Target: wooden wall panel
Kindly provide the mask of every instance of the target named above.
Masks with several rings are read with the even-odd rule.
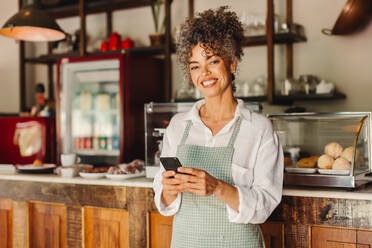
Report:
[[[129,246],[128,217],[128,211],[124,210],[92,207],[83,207],[83,242],[85,248],[128,248]]]
[[[29,202],[29,225],[30,247],[35,248],[41,248],[58,247],[63,248],[67,247],[67,207],[62,204],[49,203],[35,202]]]
[[[171,243],[173,217],[171,216],[164,216],[157,212],[148,212],[147,215],[147,239],[148,239],[147,243],[147,247],[150,248],[169,248]]]
[[[82,246],[82,212],[81,207],[75,206],[68,206],[67,209],[67,247],[70,248],[81,248]]]
[[[319,226],[313,226],[311,232],[311,247],[314,248],[343,248],[341,247],[348,248],[356,248],[356,244],[357,240],[356,231],[355,229],[349,229],[333,227]]]
[[[367,248],[372,248],[372,231],[370,230],[357,230],[357,242],[358,248],[366,247]]]
[[[28,231],[28,204],[25,202],[21,202],[13,201],[13,247],[16,248],[20,247],[21,248],[26,248],[30,247],[29,245],[28,238],[29,240]]]
[[[261,223],[260,227],[263,234],[266,247],[267,248],[283,248],[284,246],[284,224],[282,223],[269,222],[262,224]]]
[[[12,211],[12,201],[9,199],[0,199],[0,248],[11,248],[12,246],[12,233],[13,229],[12,224],[13,226],[13,219],[12,221],[13,216]]]

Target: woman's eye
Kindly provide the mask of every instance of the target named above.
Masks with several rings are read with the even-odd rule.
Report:
[[[195,70],[199,67],[197,66],[194,66],[190,67],[190,70]]]
[[[212,59],[211,64],[215,64],[219,63],[219,60],[213,60]]]

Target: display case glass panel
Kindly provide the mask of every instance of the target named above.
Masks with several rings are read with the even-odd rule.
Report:
[[[270,115],[274,128],[278,135],[285,154],[285,159],[286,173],[303,174],[309,174],[308,177],[312,177],[313,182],[316,187],[317,181],[313,175],[319,175],[336,176],[332,179],[340,179],[340,176],[349,176],[351,179],[349,187],[355,187],[353,185],[358,178],[370,173],[371,164],[370,133],[370,121],[371,116],[369,112],[356,113],[346,112],[340,112],[336,113],[306,113],[284,114]],[[299,179],[293,183],[301,185],[304,181]],[[326,154],[327,164],[321,157]],[[314,159],[314,164],[309,160]],[[319,183],[321,187],[325,183]]]

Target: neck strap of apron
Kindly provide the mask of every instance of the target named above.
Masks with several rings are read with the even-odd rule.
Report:
[[[232,147],[234,143],[238,133],[240,129],[241,122],[241,118],[239,116],[236,121],[236,122],[232,135],[228,144],[228,147]],[[188,119],[186,127],[184,131],[182,139],[180,143],[180,145],[184,145],[188,136],[192,125],[192,121]]]

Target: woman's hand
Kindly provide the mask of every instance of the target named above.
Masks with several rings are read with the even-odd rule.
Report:
[[[239,194],[237,188],[224,181],[215,178],[206,172],[206,171],[188,167],[178,167],[178,173],[174,177],[180,181],[180,185],[178,187],[179,192],[190,192],[202,196],[207,196],[213,194],[223,202],[229,205],[233,209],[237,212],[239,212]],[[186,174],[179,174],[181,173],[188,173]]]
[[[178,188],[182,192],[189,192],[193,193],[197,195],[206,196],[213,194],[217,192],[220,185],[221,185],[221,181],[215,178],[203,170],[187,167],[179,167],[177,172],[180,172],[175,175],[175,179],[179,180],[180,184]],[[179,174],[181,173],[187,173],[185,174]]]
[[[181,191],[180,192],[180,187],[181,181],[178,179],[173,177],[177,174],[173,171],[164,171],[162,174],[162,183],[163,187],[162,196],[162,200],[163,204],[167,206],[173,202]]]

